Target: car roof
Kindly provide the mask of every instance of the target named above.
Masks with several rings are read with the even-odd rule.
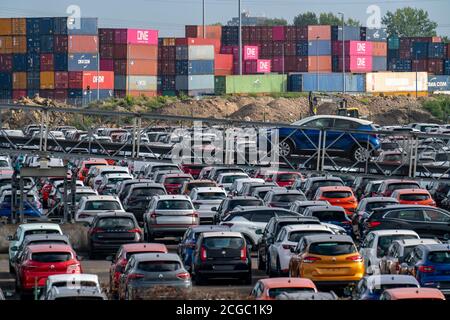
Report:
[[[219,177],[232,176],[248,176],[248,174],[238,171],[240,172],[227,172],[219,174]]]
[[[396,288],[392,289],[385,290],[385,293],[388,293],[392,298],[397,299],[422,299],[426,298],[435,299],[440,299],[445,300],[443,293],[439,289],[431,288]]]
[[[87,201],[107,200],[113,200],[118,201],[118,198],[116,196],[106,195],[93,195],[91,196],[87,196],[85,197]]]
[[[223,231],[219,231],[221,232],[204,232],[203,235],[204,238],[217,237],[236,237],[243,238],[243,235],[239,232]]]
[[[37,230],[41,229],[52,230],[57,230],[61,231],[61,229],[59,225],[58,224],[50,223],[28,223],[26,224],[21,224],[20,226],[24,231]]]
[[[398,200],[394,198],[390,197],[368,197],[363,199],[360,201],[364,201],[368,203],[379,202],[389,202],[398,203]]]
[[[202,187],[198,188],[194,188],[196,189],[198,193],[209,192],[218,192],[225,193],[225,190],[223,188],[219,187]]]
[[[349,236],[345,235],[323,234],[319,234],[317,235],[313,235],[302,237],[304,238],[306,242],[310,243],[323,242],[333,241],[338,242],[352,242],[353,244],[353,239]]]
[[[303,192],[298,190],[289,190],[285,188],[284,190],[282,189],[275,189],[268,191],[276,195],[279,194],[294,194],[303,195]]]
[[[65,281],[69,282],[76,281],[80,281],[99,282],[99,278],[98,275],[92,274],[58,274],[56,275],[52,275],[48,276],[48,280],[53,283],[56,282],[60,282]]]
[[[169,253],[141,253],[139,254],[133,255],[134,259],[139,262],[146,261],[157,261],[164,260],[175,261],[179,262],[180,260],[179,256],[177,254]]]
[[[322,211],[336,211],[345,212],[345,210],[343,207],[337,206],[328,205],[326,206],[312,206],[305,209],[313,212]]]
[[[432,207],[425,205],[417,205],[399,204],[394,204],[392,205],[388,205],[384,207],[380,208],[375,208],[374,211],[381,210],[386,211],[396,209],[412,209],[416,208],[425,209],[434,209],[439,210],[439,208]]]
[[[29,250],[33,253],[46,252],[69,252],[73,253],[74,252],[71,246],[66,244],[34,244],[36,245],[32,245],[28,246]]]
[[[134,221],[135,217],[132,213],[124,212],[108,211],[110,212],[103,212],[99,213],[94,217],[99,218],[104,218],[115,217],[132,218]]]
[[[197,184],[195,183],[201,184],[212,183],[216,184],[216,182],[211,180],[205,179],[202,179],[198,180],[192,180],[187,182],[187,184]]]
[[[387,179],[383,181],[385,184],[398,183],[417,183],[418,185],[418,182],[413,180],[407,179]]]
[[[132,184],[131,189],[141,188],[145,187],[156,188],[164,188],[164,185],[159,183],[149,182],[145,182],[143,183],[136,183]]]
[[[225,231],[229,230],[229,227],[224,225],[200,225],[191,228],[191,231],[195,233],[210,232],[221,231]]]
[[[304,231],[309,230],[316,231],[329,230],[331,229],[327,226],[322,224],[298,224],[300,225],[294,224],[296,225],[288,225],[284,227],[288,232],[300,231]]]
[[[298,221],[302,221],[306,220],[311,221],[318,221],[320,220],[316,217],[310,216],[305,216],[298,214],[298,216],[293,215],[291,216],[275,216],[270,219],[275,219],[275,221],[280,222],[286,221],[288,222],[292,221],[293,222]]]
[[[167,248],[165,244],[153,243],[128,243],[130,244],[126,244],[122,245],[122,248],[127,252],[136,252],[146,250],[150,251],[167,252]]]
[[[373,122],[366,120],[350,117],[341,116],[335,115],[318,115],[314,116],[308,117],[294,123],[293,125],[296,125],[296,123],[304,123],[312,120],[325,118],[338,119],[347,120],[358,123],[361,125],[368,125],[373,124]]]
[[[313,182],[318,181],[342,181],[342,178],[334,176],[321,176],[317,177],[311,177],[307,179],[311,181]]]
[[[188,196],[184,195],[157,195],[153,197],[157,199],[158,200],[190,200],[190,198]]]
[[[293,278],[285,277],[280,277],[278,278],[268,278],[259,280],[264,286],[264,287],[269,289],[276,288],[286,288],[290,287],[294,288],[299,287],[316,288],[315,284],[309,279],[305,278],[297,278],[291,277]]]
[[[352,192],[352,189],[350,187],[344,186],[324,186],[326,187],[321,187],[318,189],[322,191],[322,192],[339,191],[345,191]]]
[[[190,174],[188,174],[180,172],[181,173],[172,173],[164,174],[165,179],[166,178],[171,177],[192,177],[192,175]]]
[[[322,206],[330,205],[328,201],[324,200],[316,201],[302,201],[298,200],[294,202],[297,205],[301,207],[305,206],[309,207],[314,206]]]
[[[395,274],[379,274],[377,275],[370,275],[365,277],[366,281],[371,287],[375,287],[376,285],[395,284],[414,284],[418,286],[419,284],[417,280],[417,279],[410,275]]]
[[[29,242],[41,240],[66,240],[68,241],[69,239],[67,235],[59,234],[31,234],[33,235],[29,235],[25,236],[24,242]]]
[[[403,246],[416,246],[422,244],[432,244],[439,243],[434,239],[428,239],[424,238],[426,239],[402,239],[393,241],[393,243],[398,243]]]
[[[441,244],[437,243],[435,244],[420,244],[419,246],[425,249],[429,252],[440,251],[450,251],[450,244]]]
[[[379,236],[390,235],[398,234],[403,235],[417,235],[417,233],[415,231],[406,229],[387,229],[383,230],[377,230],[369,232]]]

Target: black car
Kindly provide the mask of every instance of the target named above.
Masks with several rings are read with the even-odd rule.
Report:
[[[214,224],[219,224],[226,215],[227,213],[231,211],[238,206],[245,207],[262,206],[264,205],[263,200],[255,197],[245,196],[235,196],[224,199],[218,208],[212,208],[212,210],[216,212],[213,219]]]
[[[296,202],[292,203],[289,209],[291,211],[298,212],[296,213],[303,214],[306,208],[313,206],[328,206],[331,204],[327,201],[294,201]]]
[[[276,187],[278,186],[274,183],[268,182],[264,183],[254,182],[253,183],[249,183],[244,185],[240,192],[239,191],[238,195],[249,196],[251,196],[255,190],[256,190],[261,187]]]
[[[450,213],[442,209],[428,206],[414,205],[392,205],[381,208],[374,209],[372,213],[366,220],[363,227],[364,235],[373,230],[394,229],[403,229],[412,230],[418,233],[421,238],[437,238],[441,240],[446,240],[450,238]]]
[[[312,200],[314,197],[316,193],[318,188],[328,186],[344,186],[344,183],[341,178],[337,177],[325,176],[321,176],[323,177],[314,177],[307,179],[307,180],[304,187],[305,193],[305,195],[308,200]]]
[[[272,190],[268,192],[264,198],[265,204],[271,207],[283,208],[287,209],[296,201],[305,201],[306,198],[302,191],[294,190],[280,189]]]
[[[124,208],[127,212],[133,213],[136,218],[138,222],[142,223],[144,214],[152,197],[156,195],[166,195],[167,193],[166,189],[162,184],[152,183],[138,183],[130,186],[129,192],[127,197],[123,200],[123,204]]]
[[[357,199],[360,200],[362,195],[363,195],[365,190],[368,183],[372,181],[377,180],[377,178],[373,177],[368,177],[358,176],[354,181],[352,186],[351,186]]]
[[[286,225],[309,224],[321,224],[318,218],[312,217],[304,217],[299,214],[296,216],[280,216],[274,217],[268,222],[258,243],[258,270],[267,270],[267,264],[266,266],[267,259],[268,249],[271,244],[273,244],[278,235],[279,231]],[[283,210],[282,208],[277,210]]]
[[[449,191],[450,193],[450,181],[437,181],[431,183],[430,189],[429,191],[436,204],[438,207],[442,207],[445,209],[449,209],[444,207],[442,205],[443,201],[447,202]]]
[[[121,245],[129,243],[138,243],[143,241],[143,233],[136,219],[132,213],[101,213],[96,216],[91,224],[88,232],[89,254],[90,258],[95,258],[98,254],[105,255],[112,255],[117,252]]]
[[[196,244],[191,271],[196,284],[201,285],[207,280],[213,278],[235,278],[243,280],[247,284],[251,284],[252,280],[252,272],[250,251],[242,234],[237,232],[232,232],[224,231],[222,232],[209,232],[201,234]]]

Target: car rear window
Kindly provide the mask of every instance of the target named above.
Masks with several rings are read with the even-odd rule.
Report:
[[[277,175],[277,181],[289,181],[294,180],[300,177],[299,174],[293,173],[284,173],[286,174],[281,174]]]
[[[29,230],[25,231],[24,236],[32,235],[49,234],[59,234],[61,233],[57,230],[44,230],[41,229],[37,230]]]
[[[116,178],[108,178],[108,182],[106,183],[111,184],[116,184],[123,181],[127,180],[131,180],[131,178],[127,177],[118,177]]]
[[[397,283],[394,283],[390,284],[377,284],[373,289],[372,287],[371,291],[376,294],[380,294],[384,292],[385,290],[397,288],[417,288],[418,286],[413,284]]]
[[[316,291],[313,288],[301,287],[294,288],[290,287],[286,288],[279,288],[269,289],[268,294],[270,298],[275,298],[279,296],[281,294],[285,293],[289,294],[303,292],[307,293],[311,292],[312,293]]]
[[[97,287],[97,283],[96,282],[83,280],[84,281],[75,280],[77,281],[66,281],[56,282],[51,285],[54,287],[74,287],[78,288],[83,287]]]
[[[417,239],[417,237],[413,235],[383,235],[385,236],[380,236],[378,241],[377,256],[379,257],[383,257],[392,243],[392,242],[396,240],[409,239]]]
[[[98,220],[97,225],[98,228],[107,229],[127,229],[127,230],[135,228],[135,224],[133,220],[131,218],[113,217],[109,217],[107,218],[102,218]]]
[[[165,190],[161,188],[145,187],[143,188],[137,188],[133,189],[132,196],[137,197],[145,197],[159,195],[164,195],[166,194]]]
[[[349,254],[357,252],[356,248],[354,244],[349,242],[320,242],[316,243],[312,243],[309,248],[309,253],[312,254],[331,256],[342,255]]]
[[[157,207],[158,210],[192,210],[193,208],[191,202],[186,200],[162,200],[158,202]]]
[[[206,192],[204,193],[199,193],[197,197],[197,200],[221,200],[226,198],[226,196],[224,193],[220,192]]]
[[[157,251],[145,251],[139,252],[141,251],[137,251],[135,252],[130,252],[126,253],[126,259],[128,260],[134,255],[148,253],[165,253],[167,252]]]
[[[330,191],[328,192],[324,192],[323,195],[324,197],[329,198],[347,198],[352,196],[352,193],[347,191]]]
[[[313,183],[312,185],[312,189],[316,189],[321,187],[332,186],[344,186],[344,184],[340,181],[332,181],[329,180],[325,181],[318,181]]]
[[[242,238],[234,237],[209,237],[204,239],[203,245],[208,249],[222,249],[226,248],[231,249],[241,249],[244,245],[244,241]]]
[[[120,204],[116,201],[88,201],[86,204],[84,209],[87,210],[121,210]]]
[[[295,231],[290,233],[289,236],[288,241],[295,242],[299,242],[304,236],[320,234],[329,234],[333,233],[330,231],[318,230],[314,231],[313,230],[309,231]]]
[[[216,184],[212,182],[210,183],[189,183],[186,188],[189,192],[190,191],[195,188],[204,187],[216,187]]]
[[[175,261],[145,261],[143,262],[139,262],[138,267],[138,269],[147,272],[169,272],[178,270],[181,268],[181,264],[179,262]]]
[[[341,211],[318,211],[313,213],[313,216],[317,217],[320,221],[328,221],[343,222],[347,221],[346,217],[346,213]]]
[[[68,261],[72,258],[72,254],[69,252],[41,252],[37,253],[33,253],[31,259],[32,260],[36,262],[45,263],[53,263],[64,262]]]
[[[428,261],[433,262],[431,263],[446,264],[450,264],[450,251],[433,251],[428,254]]]
[[[244,178],[247,176],[241,175],[236,175],[234,176],[224,176],[222,179],[222,183],[233,183],[235,180]]]
[[[400,195],[400,200],[409,201],[422,201],[427,200],[431,197],[427,194],[404,194]]]
[[[233,209],[238,206],[261,206],[262,204],[262,200],[256,199],[253,200],[249,199],[244,199],[242,200],[235,200],[231,201],[230,206],[230,210]]]
[[[417,184],[413,183],[392,183],[391,185],[390,183],[387,189],[391,191],[402,189],[410,189],[419,188],[421,187]]]
[[[280,195],[274,195],[272,199],[272,202],[285,202],[289,203],[297,201],[305,201],[306,199],[306,197],[302,194],[282,194]]]
[[[400,155],[388,155],[384,156],[384,161],[402,161],[403,157]]]
[[[366,212],[369,212],[376,208],[381,208],[386,206],[389,205],[395,204],[395,202],[373,202],[371,203],[367,203],[366,206]]]
[[[192,180],[188,177],[172,177],[164,180],[164,183],[167,184],[182,184],[186,181]]]
[[[152,168],[153,173],[154,172],[159,171],[164,171],[179,170],[179,168],[175,166],[156,166]]]

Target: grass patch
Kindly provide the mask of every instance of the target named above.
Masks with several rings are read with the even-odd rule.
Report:
[[[428,111],[435,117],[447,123],[450,115],[450,97],[446,96],[437,96],[436,98],[431,100],[427,100],[423,102],[423,107]]]

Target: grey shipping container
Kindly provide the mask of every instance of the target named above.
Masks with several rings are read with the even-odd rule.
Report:
[[[387,69],[387,57],[383,57],[373,56],[372,59],[372,71],[386,71]]]
[[[115,75],[115,81],[114,86],[115,90],[121,90],[142,91],[157,91],[157,76],[133,76]]]
[[[362,28],[358,27],[345,26],[344,29],[344,37],[345,41],[351,40],[352,41],[360,41],[361,39],[361,29]],[[343,37],[342,26],[332,26],[332,33],[331,31],[332,36],[332,40],[337,40],[342,41]]]
[[[214,60],[180,60],[176,62],[176,75],[210,75],[214,74]]]
[[[214,75],[198,75],[194,76],[176,76],[176,89],[180,91],[180,90],[185,91],[197,90],[210,89],[214,92]]]
[[[68,18],[67,23],[67,33],[70,35],[97,35],[98,33],[98,18]]]
[[[379,42],[386,42],[387,40],[387,30],[384,28],[367,28],[366,31],[366,41]]]
[[[99,59],[98,58],[98,54],[89,54],[79,53],[77,54],[69,54],[68,57],[68,67],[69,71],[96,71],[98,68]]]
[[[215,54],[214,50],[214,46],[210,45],[195,45],[191,46],[176,46],[176,60],[214,60]]]
[[[429,92],[442,91],[450,91],[450,76],[444,75],[429,75],[428,78],[428,90]]]

